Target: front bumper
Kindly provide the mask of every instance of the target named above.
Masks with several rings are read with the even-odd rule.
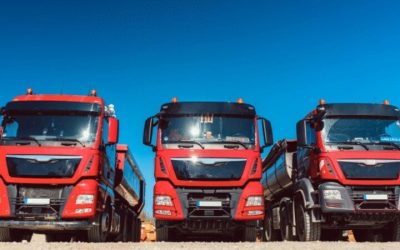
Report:
[[[94,225],[93,222],[85,221],[34,221],[12,220],[0,220],[0,228],[24,229],[28,230],[37,231],[55,231],[76,230],[88,230]]]
[[[257,182],[250,182],[243,188],[191,188],[175,187],[166,181],[160,181],[156,183],[154,190],[154,196],[158,195],[169,196],[173,204],[172,206],[160,206],[154,203],[153,208],[155,218],[160,220],[177,221],[189,220],[192,221],[209,220],[232,221],[251,221],[262,220],[264,217],[264,204],[253,206],[246,206],[247,199],[252,196],[263,196],[261,183]],[[218,206],[201,205],[207,202],[217,202]],[[157,213],[160,211],[168,211],[167,215]],[[255,210],[257,213],[253,214]]]

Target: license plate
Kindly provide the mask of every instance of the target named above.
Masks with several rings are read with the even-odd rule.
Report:
[[[197,204],[198,207],[222,207],[222,202],[220,201],[198,201]]]
[[[388,199],[388,195],[386,194],[365,194],[364,196],[364,200],[386,200]]]
[[[46,198],[25,198],[24,201],[25,204],[30,205],[46,205],[50,204],[50,199]]]

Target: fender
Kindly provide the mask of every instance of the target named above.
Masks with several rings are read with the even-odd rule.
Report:
[[[107,201],[110,200],[110,205],[113,207],[115,203],[115,194],[114,194],[112,189],[105,184],[104,183],[100,183],[99,188],[100,189],[99,191],[101,199],[99,199],[99,207],[102,212],[105,209]]]
[[[302,198],[306,209],[310,209],[314,208],[317,203],[314,198],[313,195],[316,192],[311,183],[309,179],[305,178],[301,178],[303,179],[298,180],[296,184],[295,192],[294,197],[298,197],[299,196]]]
[[[317,209],[320,207],[318,201],[315,196],[315,194],[319,192],[317,191],[316,191],[312,185],[310,180],[306,178],[302,178],[297,182],[293,199],[293,207],[292,212],[294,225],[296,220],[295,215],[295,208],[297,205],[297,198],[300,197],[299,199],[302,200],[304,205],[307,210],[311,210],[311,218],[313,223],[321,222],[321,216],[320,209]]]

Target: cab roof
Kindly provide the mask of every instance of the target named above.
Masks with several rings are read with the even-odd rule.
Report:
[[[17,96],[11,101],[46,101],[73,102],[92,103],[96,103],[102,106],[104,106],[104,100],[100,97],[95,96],[75,95],[65,95],[45,94],[34,94],[30,95],[23,95]]]
[[[311,118],[318,114],[322,117],[343,116],[370,116],[393,117],[400,117],[400,112],[398,108],[392,105],[381,104],[359,103],[331,103],[329,104],[325,104],[317,106],[316,110],[315,110],[307,115],[306,118]]]
[[[160,111],[159,115],[193,115],[206,114],[223,115],[246,116],[255,116],[256,112],[254,106],[249,104],[228,102],[177,102],[173,103],[167,103],[162,105]]]

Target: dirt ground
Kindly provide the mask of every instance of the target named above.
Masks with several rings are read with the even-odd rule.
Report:
[[[43,235],[34,235],[31,243],[0,243],[0,249],[15,250],[23,249],[38,250],[45,250],[49,249],[60,250],[71,250],[75,249],[84,250],[97,250],[101,249],[110,250],[134,250],[173,250],[177,249],[200,250],[243,250],[247,249],[254,250],[264,250],[268,249],[273,250],[333,250],[344,249],[365,250],[388,249],[392,250],[396,249],[400,249],[400,243],[366,243],[344,242],[313,242],[309,243],[295,242],[254,243],[228,243],[206,242],[194,242],[172,243],[157,243],[153,242],[133,243],[46,243]]]

